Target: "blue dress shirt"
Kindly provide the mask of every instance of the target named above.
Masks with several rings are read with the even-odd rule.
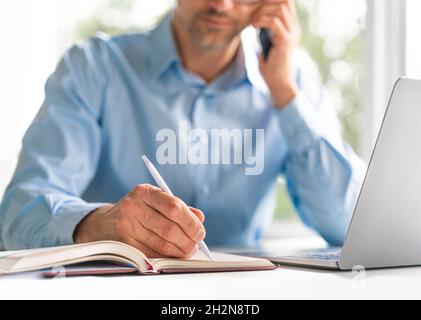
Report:
[[[0,210],[0,244],[9,250],[72,244],[74,229],[85,216],[102,205],[117,202],[137,185],[154,182],[140,158],[144,153],[153,161],[174,194],[190,205],[202,209],[206,216],[207,244],[232,246],[255,245],[261,239],[263,230],[271,222],[274,212],[277,178],[281,175],[285,176],[292,201],[303,222],[316,230],[332,245],[340,245],[344,240],[365,172],[365,165],[342,138],[338,119],[321,85],[314,64],[302,55],[297,56],[296,78],[301,93],[285,108],[279,111],[272,105],[269,91],[259,71],[256,49],[245,38],[234,62],[218,79],[209,84],[184,69],[176,50],[171,27],[171,13],[150,33],[125,35],[111,38],[102,34],[68,50],[47,83],[45,102],[24,137],[17,169],[6,191]],[[246,164],[190,164],[158,165],[155,156],[160,144],[155,138],[160,129],[168,128],[178,132],[180,122],[187,123],[190,129],[199,128],[208,132],[212,129],[264,129],[264,171],[258,175],[245,175]]]

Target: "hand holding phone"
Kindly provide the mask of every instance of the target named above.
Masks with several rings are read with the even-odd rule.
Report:
[[[262,52],[263,54],[264,60],[267,60],[268,56],[269,56],[270,50],[272,47],[273,46],[272,39],[271,31],[267,29],[263,28],[264,29],[260,29],[259,36],[260,43],[262,48]]]
[[[260,62],[260,71],[267,84],[272,96],[273,103],[277,108],[281,109],[286,106],[297,95],[298,91],[295,75],[294,62],[294,52],[299,45],[301,33],[299,22],[294,0],[268,0],[263,2],[263,4],[255,13],[252,19],[252,24],[258,31],[258,36],[262,51]]]

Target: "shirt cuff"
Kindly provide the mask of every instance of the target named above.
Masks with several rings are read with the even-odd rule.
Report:
[[[320,139],[321,133],[319,116],[314,108],[303,94],[298,94],[286,107],[278,111],[278,115],[281,129],[291,151],[298,153],[302,152],[310,147]]]
[[[54,235],[55,239],[52,239],[54,244],[61,245],[70,245],[75,243],[73,237],[75,229],[84,218],[94,211],[108,204],[106,203],[88,203],[80,202],[82,203],[67,204],[61,208],[60,212],[58,212],[54,215],[53,222],[51,226],[51,230]]]

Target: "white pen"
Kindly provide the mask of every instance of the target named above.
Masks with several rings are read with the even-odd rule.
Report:
[[[144,156],[143,154],[142,158],[146,165],[150,173],[160,188],[165,192],[171,195],[173,195],[173,194],[155,167],[150,161],[145,154]],[[212,256],[207,246],[204,241],[199,241],[198,244],[201,251],[211,260],[213,260]]]

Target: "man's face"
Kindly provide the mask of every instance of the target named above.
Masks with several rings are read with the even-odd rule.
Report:
[[[178,5],[176,9],[176,17],[191,36],[193,41],[202,48],[212,50],[223,50],[240,34],[242,30],[250,24],[250,20],[254,12],[258,8],[259,4],[249,5],[238,4],[232,0],[178,0]]]

